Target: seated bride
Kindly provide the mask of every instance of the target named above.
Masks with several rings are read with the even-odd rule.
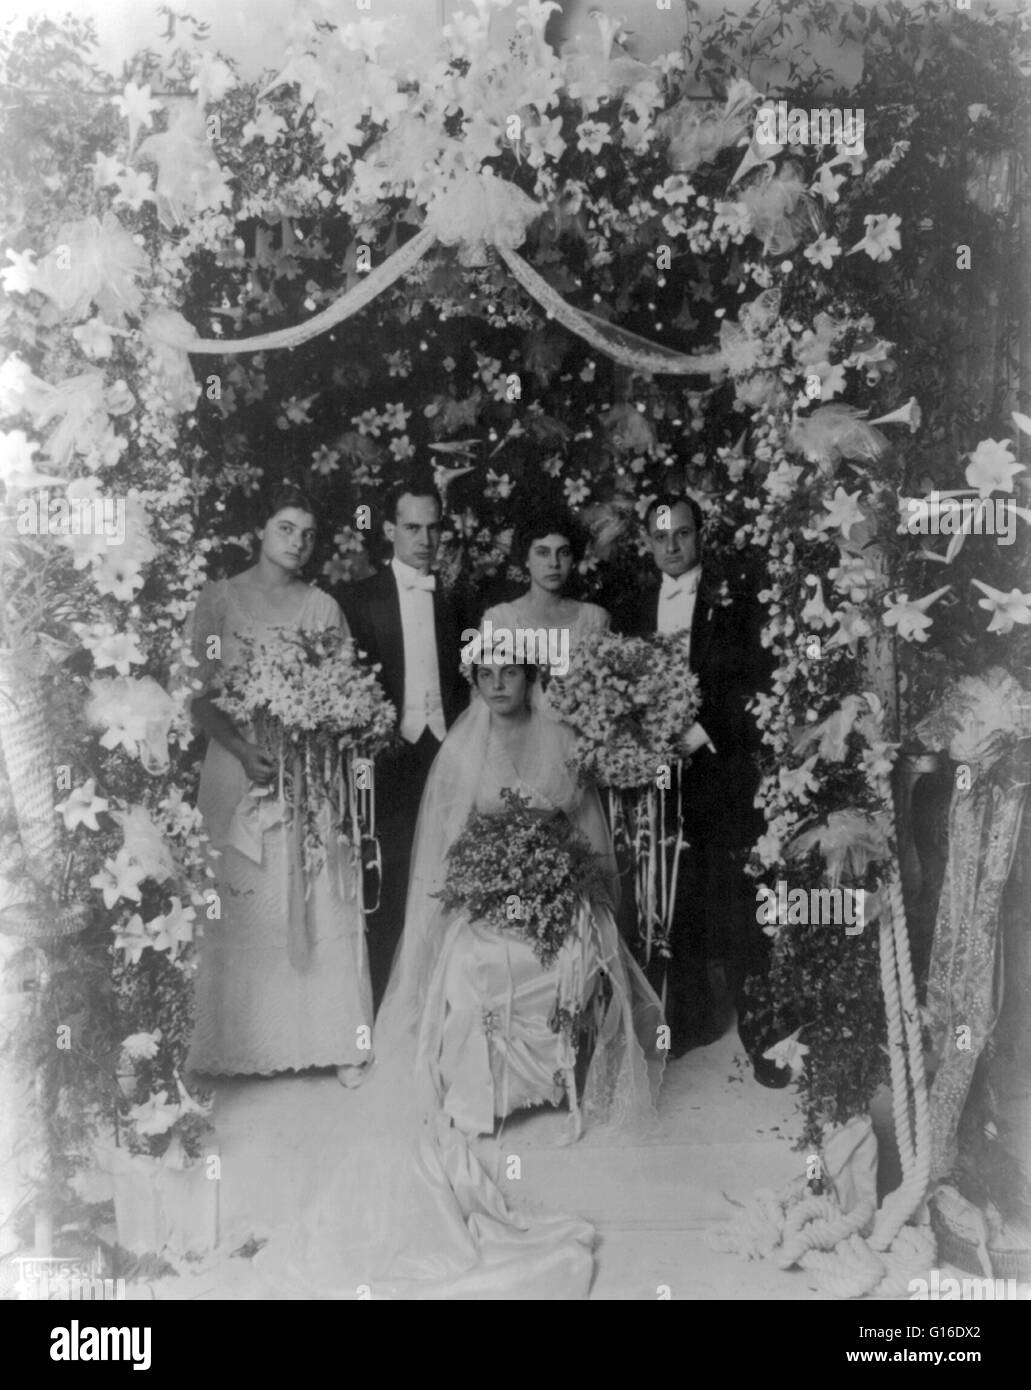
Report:
[[[492,1133],[497,1119],[529,1106],[569,1102],[575,1136],[587,1122],[644,1123],[651,1112],[654,1083],[661,1063],[662,1007],[619,937],[613,916],[619,884],[610,837],[596,790],[580,785],[568,765],[571,733],[536,710],[530,697],[538,669],[530,664],[496,664],[485,651],[470,668],[473,702],[449,734],[433,766],[420,811],[404,937],[396,972],[400,979],[421,981],[416,1070],[428,1108],[437,1109],[466,1135]]]

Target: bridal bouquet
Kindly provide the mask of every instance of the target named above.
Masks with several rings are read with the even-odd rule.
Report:
[[[342,840],[360,843],[362,835],[374,836],[374,797],[371,762],[390,740],[396,716],[371,667],[364,664],[354,643],[335,627],[302,633],[285,627],[264,638],[242,638],[242,659],[225,673],[222,693],[214,702],[236,722],[253,727],[257,739],[280,764],[276,790],[280,799],[299,815],[305,866],[317,870],[323,860],[327,828],[332,828]]]
[[[553,678],[548,689],[549,703],[576,734],[571,761],[581,775],[609,788],[610,822],[616,839],[629,847],[634,866],[639,927],[645,958],[669,955],[669,939],[683,839],[679,783],[686,736],[696,718],[700,702],[698,680],[691,670],[685,645],[676,635],[630,638],[598,631],[580,643],[566,676]]]
[[[448,853],[446,883],[438,896],[448,910],[465,909],[473,919],[526,940],[543,966],[550,967],[568,936],[576,929],[585,899],[603,885],[601,872],[589,843],[564,816],[543,817],[529,809],[527,800],[510,788],[501,793],[509,808],[506,813],[489,815],[473,812]]]

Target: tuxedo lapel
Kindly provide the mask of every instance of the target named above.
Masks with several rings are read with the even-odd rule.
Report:
[[[690,655],[690,663],[695,672],[700,669],[706,657],[713,634],[716,610],[714,596],[703,574],[698,589],[692,621]]]
[[[450,701],[449,696],[455,682],[455,673],[459,660],[459,656],[450,607],[437,586],[433,594],[433,605],[440,690],[446,713],[450,713]]]
[[[643,635],[653,635],[657,633],[659,601],[660,597],[660,587],[655,587],[646,594],[643,613],[644,621],[642,631]]]
[[[383,581],[377,595],[373,622],[380,639],[380,658],[383,669],[384,682],[399,709],[403,706],[405,674],[403,632],[397,582],[392,570],[388,568],[381,573]]]

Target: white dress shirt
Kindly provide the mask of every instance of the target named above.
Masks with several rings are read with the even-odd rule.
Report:
[[[657,614],[657,632],[661,634],[679,634],[686,649],[690,655],[691,635],[701,571],[700,566],[696,566],[675,578],[664,574],[660,589]],[[705,744],[716,752],[703,726],[696,722],[688,733],[685,750],[689,755]]]
[[[443,741],[446,733],[440,685],[433,596],[436,585],[435,576],[422,574],[394,557],[390,563],[397,583],[402,625],[404,660],[404,705],[401,715],[400,733],[405,742],[417,743],[427,725],[438,740]]]
[[[657,632],[661,634],[682,633],[685,646],[690,651],[691,632],[701,571],[698,565],[676,578],[663,574],[659,596],[657,618]]]

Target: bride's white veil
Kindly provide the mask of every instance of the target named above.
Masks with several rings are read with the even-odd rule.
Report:
[[[462,830],[475,803],[476,794],[485,759],[490,725],[490,710],[477,696],[450,729],[433,763],[423,795],[415,831],[406,904],[405,924],[376,1025],[376,1052],[395,1053],[399,1048],[411,1055],[419,1028],[424,997],[444,936],[444,911],[437,895],[444,886],[448,852]]]

